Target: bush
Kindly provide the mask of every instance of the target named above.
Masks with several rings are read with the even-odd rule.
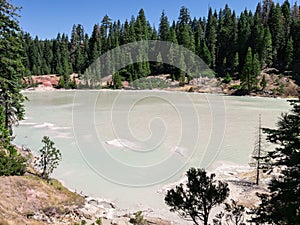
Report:
[[[139,211],[134,214],[135,216],[135,218],[131,218],[129,222],[135,225],[148,225],[147,221],[145,220],[143,216],[141,211]]]
[[[14,153],[15,149],[13,151],[1,149],[0,152],[0,176],[23,176],[26,170],[26,164],[27,160],[18,153]],[[10,148],[15,148],[12,146],[10,146]]]
[[[56,169],[60,162],[62,158],[62,156],[60,152],[60,150],[55,147],[54,146],[54,142],[50,140],[50,138],[46,136],[44,136],[42,140],[42,143],[45,145],[39,150],[40,154],[39,161],[38,160],[37,165],[41,170],[41,177],[47,180],[52,172]]]
[[[228,84],[232,81],[232,78],[228,72],[226,76],[222,81],[223,83]]]

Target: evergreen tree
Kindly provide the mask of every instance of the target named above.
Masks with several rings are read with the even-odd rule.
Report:
[[[117,73],[114,73],[113,78],[113,87],[114,89],[118,89],[122,88],[122,83],[119,72],[115,72]]]
[[[212,10],[210,7],[208,16],[207,27],[205,37],[208,49],[211,54],[212,58],[212,68],[215,69],[216,65],[216,52],[217,34],[217,18],[216,11],[214,15],[212,12]]]
[[[294,48],[293,67],[292,65],[294,80],[295,78],[299,85],[300,81],[300,16],[298,19],[294,19],[291,31],[292,31],[292,36],[294,45],[293,50]]]
[[[179,45],[183,45],[184,47],[189,49],[193,51],[195,48],[192,38],[193,37],[191,28],[190,24],[191,20],[189,11],[186,7],[182,6],[180,10],[180,14],[178,19],[178,23],[176,29],[177,34],[178,42]]]
[[[202,39],[204,41],[203,39],[204,35],[204,33],[202,29],[201,22],[194,19],[194,20],[193,24],[194,22],[193,28],[195,45],[195,54],[201,57],[202,45],[201,47],[202,43]]]
[[[238,48],[239,60],[241,61],[239,62],[240,68],[240,72],[243,67],[245,61],[244,60],[246,57],[248,48],[250,45],[249,41],[251,33],[250,27],[249,14],[247,10],[245,10],[245,11],[241,13],[240,18],[238,24],[238,44],[237,42]]]
[[[151,38],[149,39],[154,40],[159,40],[158,32],[157,31],[155,27],[153,27],[152,34],[151,33]]]
[[[272,40],[272,36],[270,32],[269,27],[268,27],[264,29],[264,36],[263,40],[264,40],[261,47],[261,61],[264,67],[268,67],[271,66],[273,59],[273,55]]]
[[[204,41],[202,49],[201,56],[205,63],[210,67],[212,64],[212,56],[205,42]]]
[[[273,0],[263,0],[262,3],[263,1],[262,10],[262,14],[261,12],[262,16],[263,24],[266,25],[268,23],[270,11],[271,10],[271,6],[274,4]]]
[[[287,41],[285,48],[283,60],[284,65],[284,69],[289,70],[292,68],[293,58],[294,49],[293,46],[293,39],[291,38],[290,37]]]
[[[168,17],[166,16],[164,11],[163,10],[160,18],[159,31],[159,36],[161,41],[167,41],[169,36],[169,31],[170,27],[168,19]]]
[[[258,208],[254,211],[255,215],[252,222],[283,225],[294,224],[299,224],[300,218],[300,190],[299,186],[300,182],[300,99],[291,101],[293,107],[291,112],[283,114],[282,115],[277,124],[277,129],[263,129],[267,134],[267,140],[277,146],[274,150],[269,152],[268,157],[268,162],[271,166],[272,169],[278,168],[280,172],[280,175],[274,178],[269,185],[269,193],[259,195],[261,202]]]
[[[235,73],[239,71],[239,55],[237,51],[235,54],[235,55],[233,67],[233,73]]]
[[[24,117],[24,107],[23,103],[25,99],[21,92],[21,82],[25,69],[22,63],[23,59],[22,58],[23,51],[22,46],[23,41],[22,36],[17,18],[18,16],[17,11],[20,9],[5,1],[7,0],[2,0],[0,3],[0,19],[1,23],[0,30],[0,53],[1,57],[0,64],[0,105],[4,107],[5,127],[7,129],[12,133],[12,126]]]
[[[165,200],[166,204],[170,206],[172,212],[178,212],[180,216],[188,220],[191,220],[197,225],[202,221],[204,225],[208,225],[209,215],[212,208],[222,203],[227,197],[229,193],[228,184],[220,181],[214,180],[215,174],[207,175],[206,170],[192,168],[187,171],[187,176],[188,180],[186,184],[181,184],[175,188],[168,191],[166,195]]]
[[[170,32],[168,36],[168,41],[174,43],[174,44],[178,44],[178,42],[176,32],[174,27],[171,27],[170,30]]]
[[[51,65],[53,60],[52,43],[51,41],[47,40],[44,41],[43,52],[43,60],[44,58],[43,64],[46,65],[42,68],[44,68],[43,73],[44,74],[50,74],[51,72]]]
[[[226,3],[225,9],[221,11],[220,12],[219,18],[218,37],[218,48],[219,50],[217,56],[217,64],[219,65],[217,69],[219,73],[224,75],[228,69],[230,71],[233,66],[236,49],[236,36],[237,38],[236,20],[235,13],[231,13],[231,11],[228,5]],[[225,57],[226,59],[226,64],[223,64]]]
[[[62,74],[63,73],[62,69],[63,70],[61,62],[62,61],[61,50],[61,37],[60,32],[57,36],[57,37],[53,42],[53,54],[52,69],[52,73],[58,74]]]
[[[282,43],[284,43],[284,30],[283,25],[281,8],[279,4],[275,5],[274,2],[271,6],[268,23],[272,37],[272,45],[273,55],[272,53],[273,61],[273,65],[277,66],[281,64],[280,60],[282,60],[281,55],[282,57]]]
[[[244,64],[241,77],[241,80],[244,86],[246,87],[247,93],[250,93],[257,84],[257,76],[259,75],[260,69],[260,65],[259,61],[258,56],[257,54],[252,55],[252,51],[251,47],[249,47],[247,53]]]
[[[150,36],[150,34],[148,28],[147,21],[145,15],[145,13],[143,9],[140,9],[140,10],[137,17],[135,24],[135,32],[137,40],[137,41],[144,40],[148,40]]]
[[[281,9],[283,17],[283,21],[284,33],[285,41],[287,42],[290,36],[291,20],[291,8],[290,4],[288,0],[285,0],[281,7]]]
[[[96,25],[94,25],[91,37],[89,40],[88,44],[89,46],[88,54],[89,58],[89,62],[92,63],[99,57],[100,57],[101,51],[101,36],[100,27],[97,23]]]
[[[62,158],[60,151],[60,150],[55,147],[54,146],[54,142],[50,140],[50,138],[46,136],[44,136],[42,140],[42,143],[45,145],[39,150],[40,154],[39,160],[37,164],[37,165],[41,170],[41,177],[48,180],[51,173],[53,173],[54,169],[56,169],[58,165]]]

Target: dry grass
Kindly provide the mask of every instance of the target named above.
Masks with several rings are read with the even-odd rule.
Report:
[[[76,208],[84,204],[84,199],[80,196],[63,187],[61,183],[56,180],[49,182],[46,181],[34,176],[25,176],[19,177],[16,176],[12,177],[0,177],[0,218],[6,218],[1,220],[0,221],[0,225],[13,224],[44,224],[30,218],[37,212],[43,212],[50,208],[55,208],[57,213],[63,213]]]

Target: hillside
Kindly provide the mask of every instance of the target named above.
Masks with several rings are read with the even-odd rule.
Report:
[[[61,185],[58,181],[54,180],[49,183],[35,176],[28,175],[26,176],[22,176],[0,177],[0,219],[0,224],[6,225],[7,224],[43,224],[47,223],[51,224],[69,224],[79,219],[75,211],[84,205],[84,198],[76,194],[71,192]]]
[[[169,75],[163,74],[164,75],[153,76],[149,76],[146,80],[154,79],[159,80],[165,85],[158,86],[157,89],[161,89],[171,91],[181,91],[205,93],[222,93],[230,95],[239,94],[239,89],[241,86],[241,80],[232,80],[228,83],[224,83],[223,78],[195,78],[184,85],[180,85],[179,81],[170,81]],[[294,97],[299,96],[299,87],[291,77],[281,75],[276,69],[266,69],[261,71],[260,75],[258,77],[258,81],[257,90],[251,92],[249,95],[269,97]],[[54,90],[59,81],[59,76],[55,75],[40,75],[38,76],[31,76],[30,79],[25,79],[25,81],[29,86],[28,90]],[[107,83],[112,83],[112,75],[107,77],[102,78],[102,88],[108,88]],[[78,78],[78,74],[70,74],[70,80],[75,79],[78,87],[80,87],[84,82]],[[132,87],[126,80],[122,84],[122,88],[129,89],[136,89],[136,87]],[[262,87],[263,76],[266,81],[265,87]],[[149,90],[149,87],[145,88]]]

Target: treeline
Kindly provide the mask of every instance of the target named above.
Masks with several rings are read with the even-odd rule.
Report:
[[[241,79],[245,88],[249,91],[257,87],[258,77],[261,69],[269,67],[275,68],[285,75],[289,75],[300,82],[300,9],[296,2],[292,7],[287,0],[281,5],[270,0],[264,0],[258,4],[254,13],[246,9],[238,16],[228,5],[218,11],[209,8],[208,17],[198,18],[191,18],[189,11],[186,7],[182,7],[177,21],[170,22],[163,10],[157,30],[147,19],[142,8],[137,15],[124,23],[117,21],[112,21],[106,14],[100,24],[95,24],[91,36],[86,34],[82,25],[74,25],[70,38],[65,34],[58,34],[56,38],[51,40],[41,40],[37,37],[33,39],[28,33],[24,33],[24,47],[25,51],[24,64],[27,70],[27,74],[58,74],[64,77],[64,83],[68,83],[68,75],[74,72],[81,74],[102,54],[118,46],[140,40],[157,40],[173,42],[183,46],[192,51],[203,59],[209,67],[215,71],[217,76],[230,78]],[[122,69],[116,80],[124,80],[131,81],[148,75],[163,74],[171,74],[173,79],[184,80],[185,74],[170,66],[150,62],[146,62],[141,65],[138,63]]]

